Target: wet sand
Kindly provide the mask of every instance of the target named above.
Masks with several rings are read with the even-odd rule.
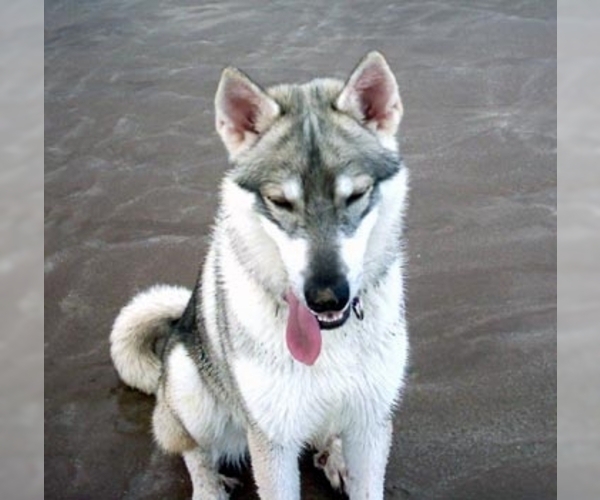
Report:
[[[46,5],[45,60],[45,213],[46,217],[45,316],[45,490],[48,499],[185,499],[192,491],[182,461],[162,455],[152,442],[150,431],[152,399],[127,388],[118,381],[108,356],[108,334],[115,315],[132,294],[158,281],[193,286],[217,202],[217,187],[226,165],[224,150],[214,132],[212,102],[221,68],[235,64],[266,85],[284,81],[304,81],[317,76],[345,77],[362,55],[373,48],[384,52],[398,79],[405,107],[401,146],[412,177],[411,205],[407,220],[409,313],[412,355],[407,389],[394,421],[396,431],[388,471],[386,499],[532,500],[556,498],[556,54],[555,4],[540,1],[369,2],[334,5],[326,2],[250,2],[118,1],[72,2],[49,0]],[[304,499],[335,498],[318,471],[306,460],[302,466]],[[244,487],[233,498],[255,498],[247,470]]]

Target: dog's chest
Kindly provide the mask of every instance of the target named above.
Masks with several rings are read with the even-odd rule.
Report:
[[[318,435],[342,431],[350,422],[388,412],[396,397],[401,386],[406,357],[406,338],[403,331],[397,331],[394,336],[381,336],[378,340],[365,344],[353,339],[325,338],[321,356],[311,368],[291,359],[271,365],[262,364],[251,358],[239,358],[232,364],[242,398],[251,418],[270,438],[282,443],[303,443]],[[324,332],[324,335],[334,336],[333,332]]]

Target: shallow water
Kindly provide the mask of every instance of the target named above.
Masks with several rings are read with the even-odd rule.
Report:
[[[235,64],[265,85],[326,75],[344,77],[367,50],[383,50],[398,79],[405,108],[401,147],[412,178],[411,205],[407,220],[409,317],[413,351],[405,399],[396,414],[394,444],[388,468],[387,498],[490,500],[555,498],[556,494],[556,22],[555,4],[539,1],[490,3],[486,1],[329,3],[257,2],[116,1],[72,2],[52,0],[46,4],[45,60],[46,350],[46,497],[59,499],[188,498],[191,492],[186,472],[179,459],[166,457],[153,446],[149,428],[152,399],[125,388],[117,379],[108,355],[108,331],[118,310],[134,292],[158,281],[192,286],[215,209],[217,184],[226,167],[225,154],[213,128],[212,102],[221,68]],[[331,492],[306,460],[302,468],[306,499],[331,498]],[[254,498],[248,473],[245,486],[234,498]]]

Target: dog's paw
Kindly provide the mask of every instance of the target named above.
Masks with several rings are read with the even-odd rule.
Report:
[[[194,490],[191,500],[205,500],[209,499],[214,500],[230,500],[230,496],[228,492],[226,492],[224,488],[220,488],[222,489],[208,491],[204,490],[200,491]]]
[[[333,488],[340,491],[345,491],[345,485],[348,474],[342,451],[342,440],[337,436],[333,436],[328,442],[326,447],[315,454],[313,458],[315,466],[323,471]]]
[[[215,479],[217,480],[208,483],[204,483],[202,488],[194,488],[193,494],[191,500],[205,500],[209,499],[214,500],[230,500],[230,493],[238,487],[242,486],[242,482],[237,479],[220,474],[218,474]]]
[[[226,476],[219,474],[219,479],[222,484],[227,491],[230,492],[239,487],[243,486],[243,483],[239,480],[235,478]]]

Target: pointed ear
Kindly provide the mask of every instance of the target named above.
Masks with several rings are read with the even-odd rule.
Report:
[[[263,132],[267,129],[280,114],[280,109],[278,104],[244,74],[235,68],[226,68],[222,74],[215,99],[216,123],[216,128],[232,158],[255,143]]]
[[[336,106],[339,110],[349,114],[369,128],[385,136],[395,136],[403,113],[403,109],[396,80],[387,63],[381,53],[374,51],[366,55],[351,74],[336,102]]]

